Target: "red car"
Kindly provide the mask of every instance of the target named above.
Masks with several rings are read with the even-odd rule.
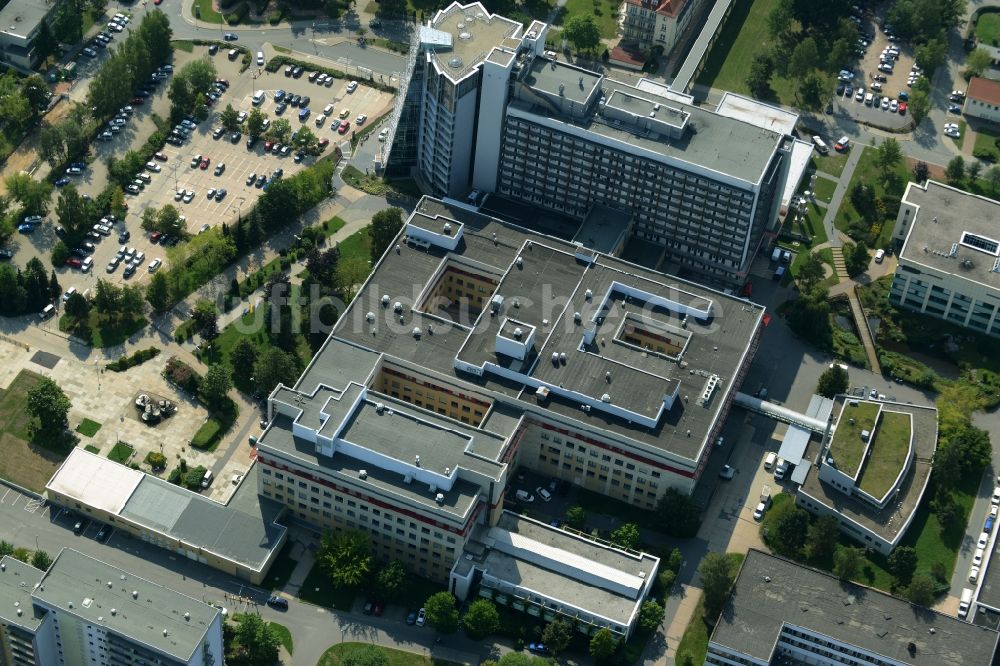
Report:
[[[168,159],[166,154],[162,152],[157,152],[155,153],[154,154],[154,158],[160,161],[164,161],[164,163]]]
[[[338,129],[338,133],[342,135],[346,133],[350,127],[350,122],[344,119],[341,123]]]
[[[201,162],[199,166],[200,170],[206,170],[208,167],[210,162],[210,158],[205,157]]]
[[[318,144],[321,149],[322,149],[329,145],[329,139],[326,137],[324,137],[319,140]]]
[[[80,269],[82,265],[81,259],[74,257],[70,257],[65,260],[65,265],[76,269]]]
[[[154,0],[154,5],[160,5],[162,1],[163,0]]]
[[[898,111],[900,115],[904,115],[906,114],[907,106],[906,102],[899,102],[898,109]]]
[[[131,100],[131,104],[135,106],[142,105],[146,102],[145,98],[141,97],[136,97]]]
[[[157,243],[161,237],[162,233],[157,231],[156,232],[152,232],[150,236],[150,241],[153,243]]]
[[[272,141],[266,141],[264,145],[264,148],[265,152],[271,152],[271,151],[274,145]]]

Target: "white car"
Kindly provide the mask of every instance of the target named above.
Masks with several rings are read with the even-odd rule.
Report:
[[[196,193],[192,190],[187,190],[184,194],[183,199],[182,199],[184,203],[190,203],[193,199]]]
[[[1000,505],[1000,486],[995,487],[991,498],[991,505]]]
[[[950,138],[957,139],[961,137],[960,131],[956,129],[948,129],[950,130],[945,130],[944,134]]]
[[[77,289],[75,286],[71,286],[62,294],[62,299],[64,303],[68,301],[73,295],[77,293]]]
[[[755,509],[753,513],[753,518],[758,521],[762,520],[762,518],[766,510],[766,506],[764,502],[760,502]]]
[[[969,582],[974,583],[977,581],[980,573],[980,568],[976,566],[970,567],[968,578]]]
[[[150,161],[145,164],[145,168],[150,171],[156,173],[161,172],[161,166],[155,162]]]
[[[534,496],[530,493],[524,490],[517,490],[515,494],[516,500],[527,503],[532,503],[534,500]]]
[[[552,495],[545,488],[540,487],[536,488],[536,493],[541,497],[543,501],[548,502],[552,501]]]
[[[890,101],[889,110],[894,113],[898,111],[898,101],[894,99]]]
[[[147,270],[151,273],[155,272],[162,264],[162,260],[159,258],[155,258],[149,265]]]
[[[769,452],[765,458],[763,463],[764,469],[769,471],[772,470],[777,460],[777,454],[774,452]]]
[[[989,538],[989,534],[986,532],[982,532],[977,542],[977,548],[985,549],[988,544]]]
[[[183,189],[178,189],[175,193],[174,200],[176,201],[180,201],[185,195],[185,190]]]
[[[973,560],[973,565],[978,567],[982,565],[984,554],[984,549],[976,549]]]
[[[357,81],[352,81],[350,82],[349,82],[346,89],[348,93],[352,93],[357,89],[358,85],[359,85]]]
[[[361,114],[357,116],[355,121],[358,126],[362,125],[367,119],[367,115],[365,114]]]
[[[426,622],[426,608],[420,608],[416,620],[416,626],[423,627]]]
[[[944,124],[944,130],[946,131],[950,129],[953,129],[958,130],[960,126],[956,123],[950,123],[950,122]]]
[[[262,66],[265,64],[264,55],[262,51],[258,51],[256,57],[256,63],[258,66]]]

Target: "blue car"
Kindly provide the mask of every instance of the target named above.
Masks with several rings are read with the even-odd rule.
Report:
[[[302,108],[304,109],[300,109],[298,116],[300,121],[304,121],[310,114],[310,110],[307,108]]]
[[[279,89],[275,91],[273,97],[275,102],[281,102],[284,98],[286,94],[284,90]]]
[[[36,227],[32,224],[20,224],[17,228],[18,232],[24,234],[28,234],[33,233]]]
[[[538,643],[533,642],[529,644],[528,648],[530,652],[541,655],[548,655],[549,651],[546,646],[542,643],[538,642]]]
[[[984,527],[984,532],[990,533],[995,524],[995,520],[993,516],[989,516],[986,520]]]
[[[70,182],[70,178],[63,176],[65,177],[61,177],[54,182],[55,187],[62,187],[66,185]]]

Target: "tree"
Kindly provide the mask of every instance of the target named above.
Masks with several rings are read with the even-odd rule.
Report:
[[[598,661],[603,661],[609,659],[614,653],[617,648],[617,642],[610,630],[606,628],[601,628],[591,639],[589,646],[589,650],[591,657]]]
[[[579,506],[573,506],[567,510],[565,518],[567,524],[574,529],[581,530],[583,529],[586,521],[586,514],[583,508]]]
[[[916,182],[921,183],[926,182],[930,175],[929,168],[926,162],[918,161],[914,166],[912,170],[913,177]],[[998,171],[998,180],[1000,180],[1000,171]]]
[[[371,571],[373,559],[367,534],[358,530],[345,530],[337,533],[326,532],[322,537],[317,559],[324,567],[334,585],[339,588],[355,588],[366,580]]]
[[[638,627],[643,631],[651,633],[657,629],[663,621],[665,613],[665,609],[655,600],[648,600],[641,607],[638,622]]]
[[[357,289],[369,274],[370,270],[369,260],[358,256],[353,256],[339,262],[337,270],[337,286],[344,301],[350,301],[353,297]]]
[[[246,121],[247,132],[248,136],[255,139],[259,137],[263,131],[265,118],[267,117],[257,108],[251,109],[251,111]]]
[[[856,578],[861,569],[864,560],[863,551],[859,548],[848,546],[844,546],[836,551],[834,555],[834,563],[833,572],[842,579],[849,580]]]
[[[20,281],[16,268],[9,263],[0,263],[0,314],[7,316],[12,316],[20,314],[25,310],[27,298],[26,290]]]
[[[38,146],[38,151],[39,157],[49,163],[51,167],[56,167],[65,162],[68,156],[65,139],[59,125],[54,125],[44,124],[39,131]]]
[[[832,398],[838,395],[846,393],[849,386],[849,377],[847,371],[843,369],[840,365],[835,363],[820,375],[817,386],[817,393],[828,398]]]
[[[37,181],[25,172],[17,172],[6,176],[4,180],[8,194],[21,205],[25,214],[34,214],[45,215],[48,210],[48,205],[52,189],[52,185],[45,181]],[[4,117],[1,111],[0,117]]]
[[[705,617],[712,622],[719,615],[728,596],[735,578],[729,560],[724,553],[708,552],[699,565],[698,570],[702,580],[704,593]]]
[[[47,571],[52,562],[52,558],[48,554],[48,553],[42,550],[36,550],[32,556],[30,565],[42,571]]]
[[[931,101],[928,93],[919,89],[915,89],[910,94],[910,100],[908,104],[908,109],[914,121],[914,125],[919,125],[927,115],[931,107]]]
[[[579,14],[571,17],[564,25],[561,36],[575,46],[578,51],[593,53],[600,44],[600,30],[593,16],[588,14]]]
[[[185,77],[178,74],[173,77],[168,93],[168,98],[171,102],[171,120],[175,122],[179,121],[183,116],[193,111],[195,103],[195,93],[192,89],[190,81]]]
[[[27,392],[27,410],[30,415],[40,420],[40,430],[50,432],[58,432],[64,429],[67,415],[71,407],[71,403],[62,390],[55,382],[48,378],[44,378],[34,387]]]
[[[340,254],[339,248],[333,247],[324,251],[314,248],[308,253],[306,263],[306,268],[313,280],[317,283],[324,286],[332,286],[336,277]]]
[[[398,560],[393,559],[384,566],[379,572],[377,576],[377,586],[380,593],[386,598],[392,598],[397,592],[403,588],[406,582],[408,575],[407,571],[403,563]]]
[[[803,291],[808,291],[826,276],[823,262],[818,255],[809,253],[808,257],[800,266],[796,276],[801,286]]]
[[[610,533],[609,539],[612,543],[623,548],[630,549],[634,549],[638,547],[641,538],[638,526],[633,523],[625,523]]]
[[[56,40],[63,43],[71,44],[80,40],[82,36],[82,13],[77,3],[73,2],[66,2],[58,5],[53,13],[51,20],[52,33]]]
[[[251,613],[244,613],[241,617],[235,632],[235,640],[239,647],[243,663],[253,666],[269,666],[278,662],[280,641],[271,627],[259,615]]]
[[[826,515],[815,520],[808,530],[807,543],[810,558],[815,562],[830,563],[835,552],[840,533],[838,520],[834,516]]]
[[[258,356],[258,348],[250,337],[241,337],[230,354],[230,363],[233,368],[234,376],[245,383],[252,376]]]
[[[371,258],[373,266],[380,259],[403,226],[402,209],[392,207],[377,212],[372,218],[370,232],[372,241],[371,246]]]
[[[770,79],[774,72],[774,63],[770,56],[766,53],[758,53],[751,64],[750,70],[747,78],[746,83],[751,92],[758,97],[762,97],[766,95],[770,92]]]
[[[293,356],[278,348],[272,347],[261,353],[254,367],[255,384],[257,393],[268,396],[280,382],[286,386],[294,385],[298,372],[298,365]]]
[[[789,73],[796,78],[803,78],[810,72],[820,65],[820,61],[819,50],[816,41],[811,37],[807,37],[796,45],[792,52],[789,62]]]
[[[830,71],[836,71],[844,67],[844,64],[852,61],[853,52],[852,45],[855,42],[842,38],[833,42],[826,56],[826,69]]]
[[[480,598],[471,603],[462,619],[462,623],[468,636],[475,640],[480,640],[497,632],[501,625],[500,615],[495,605],[489,600]]]
[[[62,294],[62,289],[60,285],[54,269],[50,274],[49,287],[49,298],[54,300]]]
[[[229,391],[233,386],[232,376],[229,370],[225,365],[219,364],[215,364],[210,367],[201,383],[201,394],[208,405],[219,405],[223,403]]]
[[[163,313],[168,309],[171,302],[170,287],[166,274],[162,272],[158,272],[153,274],[146,288],[146,299],[156,313]]]
[[[157,9],[143,16],[139,29],[139,33],[150,54],[151,62],[156,65],[162,64],[168,61],[172,54],[171,40],[172,36],[169,19],[161,10]],[[89,0],[92,4],[96,2],[102,3],[106,0]]]
[[[903,584],[908,584],[911,580],[916,570],[918,563],[918,559],[917,554],[914,548],[909,546],[897,546],[890,554],[887,559],[888,568],[893,575]]]
[[[965,73],[967,77],[978,77],[982,75],[984,71],[992,65],[992,56],[990,52],[980,47],[975,49],[966,56],[966,68]]]
[[[91,228],[90,219],[87,213],[85,202],[79,194],[74,185],[70,184],[63,188],[59,195],[56,205],[56,213],[59,223],[67,233],[66,241],[70,244],[77,244]]]
[[[866,219],[872,219],[875,209],[876,193],[872,185],[859,182],[852,187],[850,194],[851,202],[857,212]]]
[[[870,262],[870,253],[867,245],[864,241],[860,241],[856,244],[846,244],[843,249],[844,250],[845,266],[850,277],[854,277],[863,273],[868,269]]]
[[[373,644],[369,645],[363,645],[353,649],[342,656],[339,661],[342,666],[389,666],[389,660],[385,650]]]
[[[895,138],[888,137],[877,147],[876,152],[875,163],[882,172],[883,180],[887,180],[895,167],[902,161],[902,151],[898,142]]]
[[[774,38],[779,39],[788,35],[794,19],[793,10],[793,0],[779,0],[772,9],[767,18],[767,22],[769,34]]]
[[[281,118],[275,118],[265,134],[267,138],[281,144],[288,144],[291,140],[292,128],[290,123],[287,119]]]
[[[206,299],[199,299],[191,313],[191,317],[197,330],[204,340],[210,341],[215,339],[219,335],[218,324],[218,313],[214,303]]]
[[[965,161],[961,155],[958,155],[948,162],[945,172],[946,179],[948,180],[949,184],[956,185],[960,184],[965,179]]]
[[[915,56],[916,64],[927,73],[931,74],[939,67],[946,63],[947,57],[947,41],[945,37],[944,39],[932,39],[916,49]]]
[[[238,113],[231,104],[227,104],[226,106],[220,114],[219,118],[221,126],[228,132],[234,132],[240,130],[240,123],[238,119]]]
[[[802,80],[799,90],[804,105],[810,108],[818,108],[822,103],[825,85],[824,80],[819,77],[815,72],[809,72]]]
[[[87,321],[90,310],[90,304],[79,292],[75,292],[67,301],[64,308],[66,314],[78,321]]]
[[[970,183],[975,183],[979,177],[982,167],[980,161],[972,160],[968,165],[966,170],[968,179],[969,179]]]
[[[922,606],[928,607],[932,605],[935,599],[936,593],[936,586],[933,580],[928,576],[924,574],[918,574],[913,577],[911,582],[907,589],[907,597],[913,603]]]
[[[701,523],[700,509],[690,497],[674,488],[667,488],[664,492],[656,507],[657,517],[663,531],[670,536],[681,538],[689,538],[696,535]]]
[[[217,72],[214,63],[207,56],[187,63],[175,76],[175,78],[180,77],[186,79],[189,83],[192,90],[197,93],[204,93],[210,90],[217,77]]]
[[[985,177],[990,186],[991,190],[995,193],[1000,189],[1000,165],[993,165],[985,172]]]
[[[455,598],[449,592],[439,592],[428,598],[425,604],[427,623],[440,633],[447,634],[454,633],[458,627],[459,616],[458,611],[455,607]]]
[[[774,549],[780,554],[792,557],[797,556],[805,544],[808,533],[809,523],[809,514],[803,509],[796,507],[776,519],[771,539],[774,543]]]
[[[542,633],[542,641],[553,656],[557,656],[567,648],[572,638],[572,628],[568,623],[561,620],[555,620],[547,625]]]

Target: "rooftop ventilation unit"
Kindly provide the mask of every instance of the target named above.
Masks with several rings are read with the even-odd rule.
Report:
[[[459,33],[459,39],[464,41],[468,41],[472,39],[472,34],[466,31],[464,31]]]
[[[601,397],[601,401],[605,403],[609,403],[611,402],[611,398],[610,394],[606,393],[603,393]]]
[[[376,412],[380,415],[384,413],[385,409],[385,404],[381,402],[377,402],[375,406],[376,406]]]
[[[515,264],[518,268],[522,268],[523,266],[523,258],[519,255],[515,260]]]
[[[414,327],[412,331],[412,334],[414,338],[418,339],[420,338],[422,333],[420,328],[418,327]]]
[[[458,55],[450,57],[447,62],[448,66],[454,69],[460,69],[463,65],[463,59]]]
[[[366,315],[366,320],[370,323],[374,322],[375,318],[375,314],[373,312],[369,311]]]
[[[558,88],[560,97],[565,95],[565,85],[561,83],[560,83]]]
[[[440,505],[444,503],[444,494],[442,493],[437,493],[435,497],[435,501]]]
[[[513,332],[513,335],[515,339],[520,340],[523,336],[523,331],[520,327],[516,327]]]
[[[184,615],[184,619],[187,621],[191,620],[190,619],[190,614],[189,612],[185,612]]]
[[[585,298],[587,301],[591,301],[593,297],[593,293],[591,289],[587,289],[585,292]]]
[[[443,226],[443,233],[446,235],[450,235],[452,231],[452,227],[451,224],[446,222]]]
[[[575,312],[574,311],[573,316],[575,323],[579,324],[582,320],[582,316],[580,312]]]
[[[381,300],[383,307],[388,307],[390,302],[390,298],[388,294],[384,294],[386,295],[383,295]]]
[[[368,475],[367,470],[363,469],[359,471],[359,478],[363,480],[366,480]]]
[[[403,311],[403,307],[401,303],[401,302],[398,301],[394,303],[393,308],[395,313],[400,313]]]
[[[421,462],[420,457],[419,455],[415,455],[415,459],[414,464],[418,467],[420,466]]]
[[[707,379],[704,387],[697,401],[697,404],[704,407],[709,403],[720,381],[718,374],[712,374]]]

